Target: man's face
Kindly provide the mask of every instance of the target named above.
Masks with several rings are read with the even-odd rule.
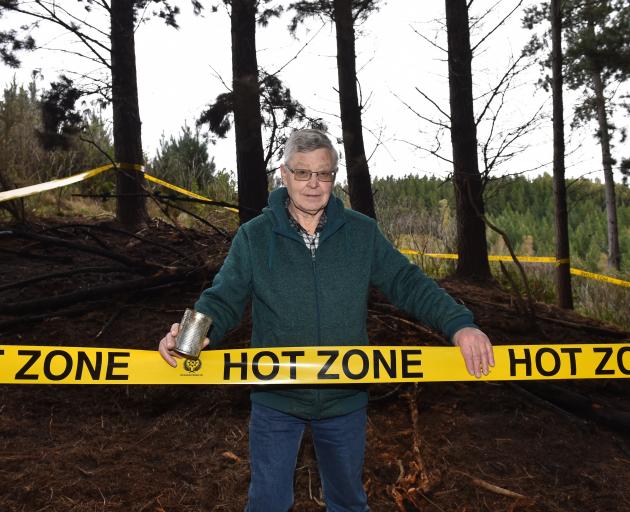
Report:
[[[281,173],[290,198],[297,209],[308,213],[315,214],[326,206],[330,197],[334,183],[321,181],[314,173],[308,181],[298,181],[293,173],[282,163]],[[303,170],[315,172],[328,172],[333,171],[330,151],[324,147],[316,150],[304,153],[300,152],[295,153],[288,164],[293,171]]]

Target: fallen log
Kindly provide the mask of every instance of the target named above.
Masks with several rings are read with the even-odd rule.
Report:
[[[149,277],[112,283],[105,285],[81,290],[61,295],[9,304],[8,303],[0,304],[0,314],[12,316],[27,314],[34,312],[54,310],[84,301],[111,297],[112,294],[130,290],[140,290],[178,281],[185,281],[193,279],[203,279],[203,267],[170,273],[164,273]]]
[[[121,234],[154,246],[162,248],[171,252],[173,252],[185,258],[189,257],[189,255],[178,249],[175,244],[167,245],[126,230],[98,224],[67,224],[60,226],[53,226],[45,229],[42,231],[62,231],[68,228],[78,228],[86,230],[95,229],[112,233]]]
[[[627,437],[630,436],[630,412],[613,409],[610,407],[597,402],[586,396],[559,385],[547,382],[529,381],[517,383],[527,391],[544,400],[549,402],[553,405],[580,417],[595,421],[612,429]]]
[[[107,267],[99,266],[97,267],[85,267],[49,273],[22,280],[10,282],[0,286],[0,292],[12,288],[18,288],[44,280],[70,276],[75,276],[88,273],[106,273],[115,272],[128,273],[134,271],[126,267],[117,266],[115,267]]]
[[[97,255],[113,260],[133,268],[145,269],[148,271],[154,271],[162,268],[162,265],[155,263],[128,257],[122,254],[81,243],[61,238],[15,230],[0,231],[0,235],[8,236],[11,235],[20,238],[34,240],[46,244],[59,246],[74,249],[79,251]]]

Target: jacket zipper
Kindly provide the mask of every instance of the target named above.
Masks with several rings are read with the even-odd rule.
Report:
[[[316,258],[315,256],[311,256],[312,262],[313,278],[314,284],[315,300],[316,310],[317,342],[317,346],[321,346],[321,326],[320,313],[319,296],[318,275],[317,271]],[[317,411],[317,417],[319,418],[321,414],[321,408],[320,391],[318,387],[316,387],[315,392],[315,400]]]

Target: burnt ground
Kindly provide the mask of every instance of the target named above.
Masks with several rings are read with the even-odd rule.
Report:
[[[437,383],[372,386],[365,481],[372,511],[630,511],[630,432],[625,421],[630,410],[629,380],[550,382],[527,388],[514,383]],[[242,511],[246,499],[248,476],[247,428],[249,401],[245,386],[96,386],[0,385],[0,511]],[[225,256],[230,242],[220,234],[179,230],[156,222],[137,239],[116,231],[114,223],[67,219],[30,225],[18,238],[13,232],[0,234],[0,344],[72,345],[153,349],[166,330],[195,300]],[[441,284],[473,310],[479,323],[496,344],[537,343],[629,342],[629,333],[544,304],[536,304],[536,322],[522,313],[517,299],[496,286],[477,286],[448,279]],[[373,342],[387,344],[440,344],[444,339],[419,325],[374,294],[370,303],[369,331]],[[306,437],[298,462],[295,481],[296,511],[323,511],[314,449]],[[250,326],[248,318],[227,337],[226,346],[245,346]],[[69,271],[73,273],[26,283],[27,278]],[[430,485],[422,486],[421,475],[429,475]],[[85,247],[101,249],[101,254],[85,252]],[[27,238],[34,233],[55,239]],[[413,445],[419,445],[422,469]],[[60,245],[59,239],[83,245]]]

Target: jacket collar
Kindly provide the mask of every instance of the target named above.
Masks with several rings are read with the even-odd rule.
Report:
[[[274,232],[287,237],[297,239],[301,241],[301,236],[291,227],[284,204],[288,196],[287,187],[281,187],[269,193],[268,206],[263,209],[263,213],[271,220]],[[327,217],[327,221],[320,235],[320,242],[331,236],[335,232],[343,226],[346,222],[343,202],[332,194],[325,208]]]

